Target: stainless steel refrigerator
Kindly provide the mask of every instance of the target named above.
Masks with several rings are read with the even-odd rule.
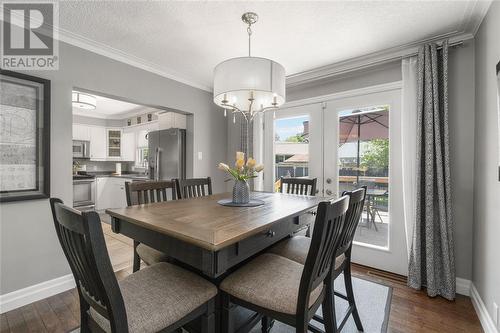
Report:
[[[186,176],[186,130],[173,128],[164,130],[154,131],[148,133],[149,175],[151,179],[158,180],[170,180],[174,178],[184,179]]]

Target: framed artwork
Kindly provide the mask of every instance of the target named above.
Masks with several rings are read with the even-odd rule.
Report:
[[[50,198],[50,81],[43,79],[11,71],[0,70],[0,202]]]
[[[498,152],[498,179],[500,182],[500,60],[496,66],[497,84],[498,93],[497,96],[498,121],[498,148],[497,146]]]

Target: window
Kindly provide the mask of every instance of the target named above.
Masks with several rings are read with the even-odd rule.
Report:
[[[307,177],[309,174],[309,116],[301,116],[297,117],[277,119],[274,121],[275,129],[274,147],[275,149],[274,165],[275,183],[274,190],[279,191],[279,181],[280,177]]]
[[[148,147],[139,147],[137,150],[136,167],[148,168],[148,160],[149,154]]]

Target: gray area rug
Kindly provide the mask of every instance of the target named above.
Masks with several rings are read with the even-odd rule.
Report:
[[[359,278],[353,277],[353,286],[356,302],[365,333],[386,333],[387,329],[391,304],[392,292],[392,288],[387,286],[369,281]],[[336,297],[335,300],[335,305],[338,323],[340,321],[348,306],[348,302]],[[296,332],[294,328],[276,321],[271,331],[273,333],[289,333]],[[342,330],[342,333],[359,332],[351,316]],[[335,280],[335,290],[345,294],[344,281],[342,275]],[[261,333],[260,323],[252,329],[251,333]],[[319,328],[325,329],[320,323],[313,321],[312,323]],[[70,333],[76,333],[81,330],[78,328]],[[321,306],[317,313],[321,315]]]
[[[392,288],[387,286],[362,279],[353,277],[353,288],[357,306],[364,329],[364,333],[386,333],[388,324],[392,294]],[[339,324],[348,306],[347,302],[340,298],[336,297],[335,301],[336,317]],[[273,333],[288,333],[295,332],[294,328],[276,321],[271,331]],[[358,332],[351,315],[341,332],[343,333]],[[342,275],[335,280],[335,290],[345,294],[344,280]],[[261,333],[260,325],[257,325],[250,333]],[[323,324],[313,321],[312,324],[320,329],[324,330]],[[317,313],[321,315],[321,306]]]

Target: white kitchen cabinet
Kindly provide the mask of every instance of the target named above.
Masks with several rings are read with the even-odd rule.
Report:
[[[73,133],[73,140],[79,140],[90,141],[90,126],[86,125],[78,124],[73,124],[73,129],[72,127]]]
[[[122,154],[121,156],[123,161],[135,161],[136,145],[136,133],[134,132],[123,132],[122,136],[121,145],[122,149]]]
[[[112,202],[111,204],[112,197],[111,188],[108,184],[108,180],[112,178],[104,177],[97,177],[96,180],[96,209],[99,210],[103,210],[109,208],[111,208]]]
[[[160,130],[172,128],[186,129],[187,125],[187,116],[185,115],[173,112],[167,112],[158,115],[159,123],[159,128]]]
[[[102,160],[106,159],[106,130],[104,127],[94,126],[90,126],[90,156],[91,160]]]
[[[113,207],[111,208],[123,208],[127,207],[126,196],[125,187],[125,183],[126,179],[118,178],[110,178],[113,180],[112,183],[114,195],[113,202]]]
[[[111,160],[120,160],[122,155],[122,130],[119,128],[108,128],[107,131],[107,157]]]
[[[125,181],[132,181],[127,179],[112,177],[97,177],[96,196],[96,210],[103,210],[111,208],[123,208],[127,206],[126,200],[125,187]]]
[[[149,132],[148,130],[141,130],[137,132],[137,147],[148,147],[148,141],[146,137]]]

